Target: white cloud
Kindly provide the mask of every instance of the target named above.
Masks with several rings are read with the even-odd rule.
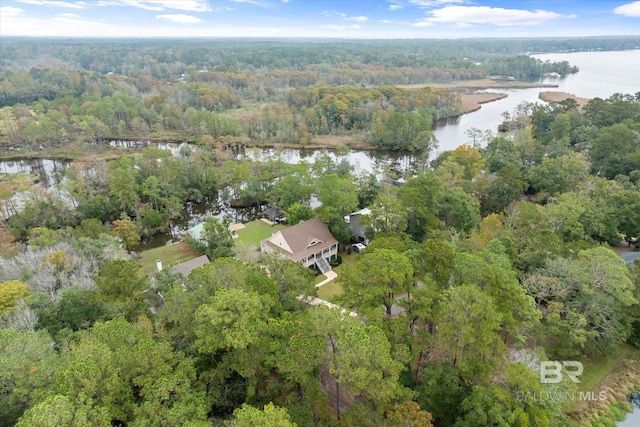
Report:
[[[139,8],[147,10],[160,11],[168,9],[180,10],[194,12],[200,12],[213,11],[206,0],[102,0],[97,4],[104,6],[127,6]]]
[[[630,3],[619,6],[614,9],[614,13],[617,14],[624,15],[630,17],[640,17],[640,1],[637,1]]]
[[[329,17],[338,17],[344,19],[348,16],[345,13],[339,12],[332,10],[329,10],[321,12],[321,15]]]
[[[530,10],[496,8],[485,6],[450,6],[430,11],[431,17],[411,25],[416,26],[425,26],[425,23],[450,23],[458,25],[475,25],[486,24],[498,26],[525,26],[536,25],[551,20],[561,18],[562,16],[554,12],[542,10]]]
[[[334,10],[327,10],[322,12],[321,11],[321,15],[328,17],[334,17],[347,21],[362,22],[366,22],[370,19],[369,18],[365,16],[349,16],[345,13],[341,12],[338,12]]]
[[[98,6],[117,6],[115,7],[127,6],[134,7],[146,10],[161,11],[165,9],[161,6],[156,5],[152,6],[147,4],[143,1],[133,0],[99,0],[97,3]]]
[[[7,6],[5,7],[0,7],[0,17],[6,18],[15,17],[22,15],[23,11],[24,10],[19,8]]]
[[[389,10],[394,11],[402,9],[402,6],[397,4],[392,4],[390,5],[389,6]]]
[[[194,24],[199,23],[204,21],[194,16],[182,14],[165,14],[163,15],[157,15],[156,18],[158,19],[167,20],[175,23],[184,24]]]
[[[410,3],[420,7],[429,8],[439,7],[447,4],[458,3],[466,3],[466,0],[409,0]]]
[[[349,30],[357,30],[361,28],[359,25],[355,24],[351,25],[325,25],[321,26],[321,28],[340,31]]]
[[[86,6],[86,2],[74,2],[51,0],[16,0],[20,3],[35,5],[44,6],[48,6],[68,8],[77,9],[82,9]]]
[[[259,0],[229,0],[235,3],[243,3],[252,4],[258,6],[264,6],[263,2]]]
[[[64,24],[82,26],[102,26],[105,25],[101,22],[84,18],[76,14],[70,13],[63,13],[57,15],[50,20]]]
[[[420,21],[410,24],[411,26],[420,28],[423,27],[427,27],[434,26],[435,24],[431,22],[427,21]]]

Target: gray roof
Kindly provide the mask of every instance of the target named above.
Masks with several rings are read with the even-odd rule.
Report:
[[[618,255],[624,260],[626,264],[630,264],[634,262],[635,260],[640,259],[640,251],[636,251],[632,252],[622,252]]]
[[[276,207],[271,207],[264,212],[264,215],[268,218],[272,220],[279,219],[283,218],[285,215],[281,210]]]
[[[180,273],[184,275],[182,276],[188,277],[191,271],[197,268],[201,267],[206,264],[210,262],[206,255],[202,255],[202,256],[195,258],[172,267],[172,273]]]

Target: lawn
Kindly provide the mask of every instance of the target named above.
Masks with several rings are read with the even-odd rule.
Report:
[[[342,287],[340,282],[336,278],[336,280],[330,282],[318,288],[317,289],[317,293],[319,298],[326,300],[331,302],[333,297],[337,296],[342,294]],[[323,280],[325,279],[325,275],[319,275]]]
[[[160,259],[165,269],[169,267],[189,260],[200,256],[200,254],[192,249],[185,242],[178,242],[178,243],[148,250],[141,252],[138,261],[146,273],[150,274],[157,271],[156,260]]]
[[[272,226],[260,220],[245,223],[245,228],[236,231],[238,238],[233,240],[237,247],[252,247],[258,248],[261,240],[265,239],[271,236],[273,232],[286,228],[284,225],[276,224]]]
[[[351,254],[341,253],[342,262],[339,266],[332,268],[338,275],[337,281],[340,282],[340,276],[346,271],[350,270],[355,269],[357,261],[361,256],[360,254],[352,253]]]
[[[350,270],[354,268],[358,258],[361,255],[353,253],[351,254],[341,253],[342,260],[342,264],[332,269],[338,276],[336,279],[322,286],[317,289],[318,297],[326,300],[331,301],[333,297],[342,294],[342,284],[341,280],[345,271]],[[327,278],[323,275],[316,276],[316,284]]]

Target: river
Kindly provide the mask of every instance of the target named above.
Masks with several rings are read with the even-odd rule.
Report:
[[[629,51],[540,54],[531,55],[542,60],[559,61],[564,60],[579,67],[580,72],[559,79],[549,78],[541,79],[541,83],[558,84],[557,89],[502,89],[498,91],[508,94],[507,98],[483,105],[481,109],[462,116],[433,131],[439,142],[439,147],[435,154],[454,149],[458,146],[470,142],[466,132],[473,128],[483,131],[488,130],[495,133],[502,120],[502,112],[512,113],[521,102],[541,102],[538,97],[540,90],[552,90],[570,93],[580,97],[592,98],[596,97],[607,98],[615,93],[634,94],[640,91],[640,74],[637,67],[640,62],[640,50]],[[257,209],[238,210],[228,207],[216,195],[199,204],[188,204],[182,217],[172,223],[169,232],[155,236],[144,243],[143,249],[159,246],[179,240],[183,232],[209,215],[229,217],[235,222],[257,218],[261,212]],[[13,161],[0,161],[0,172],[17,173],[30,173],[38,177],[44,187],[55,188],[62,179],[70,162],[55,160],[17,160]],[[377,171],[383,168],[394,168],[400,171],[411,167],[408,157],[391,153],[352,150],[346,157],[358,172]],[[285,150],[281,153],[284,160],[290,163],[313,159],[315,151]],[[640,427],[640,403],[636,400],[634,404],[635,411],[627,415],[625,420],[616,424],[620,427]],[[181,148],[176,144],[163,144],[159,148],[170,149],[175,155]],[[274,150],[259,150],[257,157],[262,158],[274,154]],[[117,141],[111,145],[125,146],[127,142]]]
[[[633,409],[632,412],[627,414],[626,418],[622,421],[616,423],[616,426],[621,427],[636,427],[640,426],[640,392],[632,393],[629,399]]]
[[[21,173],[33,175],[38,178],[38,182],[42,187],[49,188],[55,188],[63,179],[70,163],[67,161],[47,159],[23,159],[19,160],[8,160],[0,161],[0,173],[18,174]]]
[[[481,109],[449,121],[446,125],[437,127],[434,132],[440,146],[432,156],[470,142],[467,132],[472,128],[496,133],[498,125],[503,121],[502,113],[507,112],[512,114],[522,102],[541,102],[538,97],[540,90],[552,90],[571,93],[577,96],[589,98],[598,97],[607,98],[616,93],[634,94],[640,91],[640,80],[636,65],[640,63],[640,50],[627,51],[560,53],[531,55],[544,61],[557,61],[566,60],[571,64],[579,67],[579,72],[562,78],[544,78],[539,82],[558,85],[556,89],[538,88],[487,90],[487,92],[500,92],[508,94],[506,98],[482,105]],[[188,205],[183,216],[174,222],[169,233],[157,236],[144,243],[146,248],[154,247],[176,241],[185,229],[194,225],[208,215],[228,217],[235,221],[249,220],[259,215],[259,211],[247,210],[236,210],[224,205],[215,195],[201,205]],[[412,168],[409,156],[388,152],[353,150],[345,157],[354,167],[356,173],[373,172],[379,175],[384,170],[391,170],[400,175]],[[0,172],[27,172],[38,176],[43,186],[51,188],[61,181],[69,162],[48,160],[21,160],[17,161],[0,161]],[[282,150],[283,160],[293,164],[303,160],[312,162],[315,150]],[[247,150],[247,155],[262,159],[275,153],[274,149],[260,150]],[[169,149],[176,155],[184,145],[175,144],[160,144],[158,148]],[[111,145],[128,146],[126,141],[114,141]]]
[[[438,152],[451,150],[462,144],[470,142],[465,132],[473,128],[484,131],[489,130],[495,133],[499,124],[503,121],[502,113],[507,112],[512,114],[521,102],[541,102],[538,97],[540,91],[557,91],[570,93],[579,97],[590,98],[599,97],[605,99],[616,93],[633,94],[640,92],[640,73],[637,68],[640,63],[640,49],[628,51],[560,53],[530,55],[540,60],[553,62],[566,60],[572,65],[579,66],[579,72],[562,78],[542,78],[539,83],[559,85],[557,88],[539,88],[487,90],[485,92],[499,92],[508,94],[507,98],[482,105],[480,110],[462,116],[433,131],[439,142]]]

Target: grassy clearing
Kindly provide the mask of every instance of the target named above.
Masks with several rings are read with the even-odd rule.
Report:
[[[327,277],[323,274],[319,274],[315,277],[314,284],[317,285],[323,281],[327,279]]]
[[[607,377],[616,373],[616,368],[622,365],[624,361],[629,355],[629,348],[625,346],[621,346],[619,351],[615,357],[595,357],[590,359],[582,360],[584,370],[581,376],[579,377],[580,383],[576,385],[576,393],[587,393],[597,391],[600,387],[608,382]],[[584,403],[577,400],[567,400],[562,407],[566,411],[570,411],[574,410]]]
[[[357,261],[360,255],[353,253],[351,254],[341,253],[342,260],[342,264],[332,269],[338,275],[336,279],[318,288],[317,290],[319,298],[325,299],[332,302],[332,297],[334,297],[342,294],[342,281],[345,272],[354,269]],[[316,284],[327,278],[323,275],[316,276]]]
[[[256,248],[260,246],[260,241],[271,236],[273,232],[286,228],[285,226],[278,224],[272,226],[260,220],[256,220],[245,224],[245,228],[236,231],[238,238],[234,240],[235,245],[239,247],[250,247],[252,246]]]
[[[336,279],[318,288],[317,289],[317,293],[319,298],[332,302],[332,298],[342,294],[342,285]],[[325,278],[324,274],[318,277]]]
[[[623,360],[627,358],[628,352],[628,348],[622,346],[616,357],[607,358],[605,357],[599,357],[590,359],[583,361],[584,369],[583,374],[579,377],[580,381],[578,385],[578,390],[583,392],[595,390],[599,384],[603,382],[605,378],[612,370],[616,366]]]
[[[141,252],[138,261],[146,273],[151,274],[157,271],[156,266],[156,260],[161,259],[164,269],[174,265],[181,263],[200,256],[199,253],[191,248],[185,242],[180,242],[175,244],[160,247]]]
[[[353,253],[349,254],[341,253],[342,263],[338,266],[332,269],[338,274],[337,282],[341,281],[340,280],[340,275],[346,271],[354,269],[356,267],[356,263],[360,256],[359,254]]]

